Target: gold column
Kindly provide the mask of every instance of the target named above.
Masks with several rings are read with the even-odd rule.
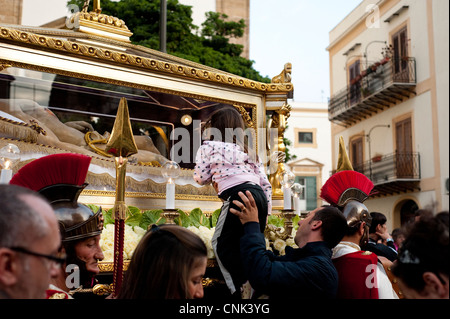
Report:
[[[287,126],[287,120],[290,116],[291,106],[285,102],[282,107],[274,112],[269,122],[268,129],[275,128],[278,130],[277,143],[278,152],[284,154],[286,149],[286,147],[283,140],[285,131]],[[277,156],[278,166],[277,171],[273,174],[269,175],[269,181],[272,186],[273,196],[283,196],[283,192],[281,188],[280,180],[281,174],[285,171],[284,162],[284,156]],[[273,150],[269,150],[270,153]],[[269,158],[270,156],[273,154],[269,154]]]

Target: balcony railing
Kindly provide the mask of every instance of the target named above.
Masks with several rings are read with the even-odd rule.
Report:
[[[363,174],[369,178],[374,184],[374,188],[375,196],[399,194],[414,191],[420,190],[421,171],[420,166],[420,153],[404,153],[396,152],[396,153],[375,157],[371,160],[358,165],[353,165],[354,170]]]
[[[411,96],[414,92],[416,84],[416,63],[415,58],[407,57],[408,58],[395,59],[391,60],[385,59],[379,62],[370,64],[368,68],[361,73],[352,83],[343,90],[333,96],[329,102],[329,120],[340,125],[349,126],[354,124],[372,115],[403,101]]]
[[[421,171],[420,166],[420,153],[404,153],[397,152],[392,154],[382,156],[381,158],[377,157],[354,168],[357,171],[362,173],[371,179],[375,186],[374,190],[378,196],[385,195],[390,195],[403,193],[420,190]]]

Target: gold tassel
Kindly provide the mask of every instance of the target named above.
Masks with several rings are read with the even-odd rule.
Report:
[[[116,201],[113,208],[115,220],[125,220],[126,218],[128,208],[124,201]]]

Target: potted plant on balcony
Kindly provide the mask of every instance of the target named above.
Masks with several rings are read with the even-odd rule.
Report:
[[[380,154],[376,154],[373,158],[372,156],[372,161],[373,163],[380,162],[382,159],[382,155]]]

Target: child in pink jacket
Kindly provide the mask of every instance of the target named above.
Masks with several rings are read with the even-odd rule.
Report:
[[[247,280],[244,275],[240,254],[240,239],[243,234],[243,227],[238,217],[229,212],[230,208],[238,208],[233,204],[233,200],[241,200],[237,192],[250,191],[257,202],[260,225],[260,231],[264,233],[267,217],[271,210],[272,188],[262,165],[257,158],[244,143],[244,131],[245,127],[242,117],[235,108],[228,107],[219,110],[212,114],[205,127],[209,131],[210,140],[204,142],[197,153],[194,174],[194,180],[201,185],[213,184],[218,192],[218,196],[224,201],[212,241],[213,248],[219,265],[231,295],[240,298],[240,288]]]

